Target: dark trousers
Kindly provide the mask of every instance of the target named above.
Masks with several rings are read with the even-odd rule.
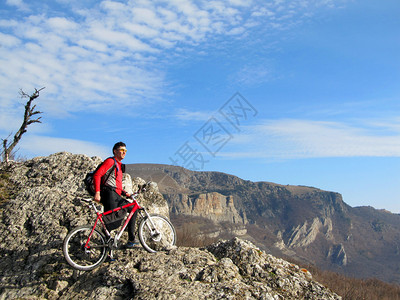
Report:
[[[107,187],[102,188],[102,189],[100,193],[101,199],[101,203],[103,204],[104,208],[104,212],[117,208],[129,203],[130,202],[126,200],[116,193],[114,189]],[[135,226],[137,215],[137,211],[136,211],[129,222],[127,226],[128,231],[129,241],[134,241],[135,239]],[[130,213],[132,209],[131,207],[127,209],[129,213]]]

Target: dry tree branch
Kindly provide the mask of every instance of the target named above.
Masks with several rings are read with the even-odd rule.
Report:
[[[34,116],[43,113],[40,111],[35,111],[37,105],[32,105],[33,100],[39,97],[40,91],[46,87],[39,89],[39,90],[35,88],[35,92],[30,95],[26,93],[21,89],[20,92],[21,98],[29,98],[25,106],[24,117],[22,124],[18,131],[15,134],[11,143],[8,142],[8,138],[12,135],[10,134],[6,139],[2,139],[3,143],[3,149],[2,153],[4,161],[8,163],[10,155],[13,150],[20,140],[23,134],[27,131],[27,127],[34,123],[41,123],[41,117],[35,118],[31,118]]]

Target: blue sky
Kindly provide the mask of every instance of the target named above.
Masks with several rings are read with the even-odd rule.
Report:
[[[175,164],[194,169],[229,173],[248,180],[310,186],[341,193],[345,202],[352,206],[367,205],[400,213],[400,96],[400,2],[396,0],[353,0],[197,1],[178,0],[158,1],[7,0],[0,3],[0,134],[2,138],[17,130],[22,120],[23,102],[18,93],[21,88],[29,94],[36,88],[45,87],[35,104],[42,113],[42,124],[33,124],[21,140],[19,154],[28,158],[63,151],[108,157],[113,144],[121,140],[126,142],[129,150],[125,162]]]

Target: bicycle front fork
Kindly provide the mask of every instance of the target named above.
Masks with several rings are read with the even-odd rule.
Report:
[[[146,221],[146,226],[147,226],[151,234],[151,237],[154,241],[159,242],[161,239],[161,235],[159,231],[157,229],[151,217],[147,212],[148,211],[144,210],[145,217],[148,221],[147,223]]]

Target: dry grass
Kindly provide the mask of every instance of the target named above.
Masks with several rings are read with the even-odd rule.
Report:
[[[217,241],[215,240],[217,239],[208,237],[200,236],[198,234],[199,231],[197,227],[197,224],[193,223],[189,223],[182,226],[178,229],[176,230],[177,232],[177,246],[190,247],[204,247],[213,243]]]
[[[4,170],[0,170],[0,205],[2,205],[7,202],[10,198],[12,189],[10,185],[11,185],[9,178],[9,174],[5,171]]]
[[[343,297],[344,300],[386,300],[400,300],[400,286],[395,284],[390,284],[374,278],[366,279],[360,279],[352,278],[336,273],[328,271],[321,271],[314,267],[308,267],[315,280],[326,286],[339,295]]]
[[[345,276],[334,272],[320,270],[314,266],[308,265],[303,269],[300,270],[309,271],[312,275],[313,279],[327,287],[339,295],[345,300],[400,300],[400,286],[395,284],[390,284],[374,278],[370,279],[358,279]],[[177,246],[194,247],[203,247],[212,244],[218,240],[214,238],[206,238],[198,236],[199,228],[199,224],[192,219],[185,222],[182,218],[175,219],[179,225],[177,231]],[[302,264],[298,262],[293,262],[298,265]]]

